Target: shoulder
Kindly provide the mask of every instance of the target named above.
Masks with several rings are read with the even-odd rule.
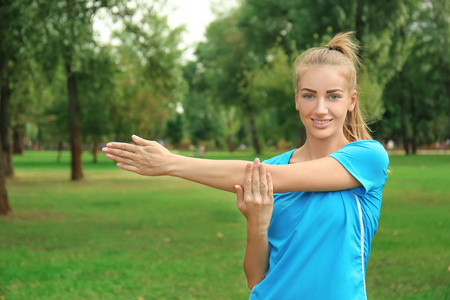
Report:
[[[389,157],[387,152],[384,147],[380,142],[373,140],[360,140],[349,143],[339,150],[329,156],[336,158],[342,156],[353,156],[359,160],[369,160],[379,164],[386,165],[386,168],[389,163]]]
[[[358,180],[365,188],[368,191],[375,187],[383,186],[387,178],[387,172],[389,164],[389,158],[387,153],[382,144],[373,140],[360,140],[348,144],[330,155],[346,168],[348,172]]]
[[[386,152],[386,151],[383,145],[379,142],[375,140],[359,140],[350,143],[344,146],[342,149],[348,148],[367,149],[371,149],[377,151],[381,151]]]
[[[277,165],[288,164],[293,152],[297,149],[293,149],[291,150],[279,155],[263,161],[264,165],[265,164]]]

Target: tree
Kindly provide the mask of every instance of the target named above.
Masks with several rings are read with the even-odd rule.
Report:
[[[118,139],[130,138],[131,133],[137,133],[145,137],[158,140],[164,135],[164,125],[171,116],[172,107],[176,107],[182,101],[187,90],[187,85],[183,77],[180,61],[181,52],[178,48],[181,37],[182,27],[171,29],[167,22],[167,17],[163,16],[155,3],[139,2],[136,7],[129,6],[124,2],[119,4],[114,9],[114,16],[122,21],[123,28],[114,34],[114,38],[120,41],[120,45],[116,47],[114,57],[118,63],[120,71],[116,75],[118,90],[111,106],[111,116],[115,121],[113,131]]]
[[[246,88],[247,84],[245,74],[245,72],[251,70],[255,65],[252,53],[248,51],[247,42],[243,39],[243,35],[237,25],[238,17],[238,12],[236,11],[213,22],[208,27],[206,33],[207,42],[199,44],[196,54],[208,87],[205,91],[218,107],[224,110],[236,110],[240,113],[231,112],[225,113],[225,117],[234,115],[234,117],[240,116],[247,121],[253,146],[257,154],[261,153],[262,149],[258,135],[257,121],[258,115],[247,94],[239,91]],[[237,133],[228,130],[228,135]],[[228,143],[230,151],[232,149],[230,143]],[[238,128],[236,125],[228,128]],[[229,135],[226,140],[231,140]]]
[[[13,85],[12,78],[17,71],[17,66],[23,55],[25,46],[25,31],[28,26],[31,26],[30,19],[30,10],[29,6],[31,1],[20,1],[2,0],[0,14],[0,35],[2,38],[2,42],[0,45],[0,91],[1,102],[0,109],[0,133],[2,140],[2,158],[4,161],[4,172],[6,176],[13,176],[13,169],[11,156],[10,127],[10,106],[11,94],[13,93],[12,86]]]
[[[115,96],[115,81],[114,74],[118,72],[117,68],[112,60],[112,56],[108,47],[97,47],[91,52],[86,51],[85,54],[84,65],[81,69],[79,75],[79,83],[80,91],[79,95],[81,104],[84,109],[82,117],[82,129],[84,133],[83,140],[92,144],[93,163],[97,163],[97,154],[102,137],[111,132],[110,119],[110,100]]]
[[[41,35],[37,38],[35,34],[35,40],[30,40],[30,42],[34,42],[37,59],[42,62],[44,72],[51,73],[59,63],[63,64],[66,78],[68,102],[70,135],[71,153],[71,180],[81,180],[83,177],[81,156],[82,150],[81,144],[82,140],[81,129],[81,108],[79,97],[78,77],[85,58],[84,51],[95,48],[95,43],[93,39],[92,19],[98,9],[107,5],[106,1],[89,2],[70,0],[55,0],[50,1],[35,3],[36,15],[35,13],[36,29]]]
[[[412,13],[411,20],[398,32],[399,40],[403,41],[403,51],[405,55],[405,61],[400,71],[388,82],[386,90],[386,102],[387,111],[385,115],[386,123],[382,123],[381,130],[383,135],[401,141],[406,154],[415,154],[419,144],[428,144],[438,141],[443,141],[447,138],[450,126],[447,115],[450,111],[449,96],[449,83],[450,72],[448,66],[450,62],[447,58],[450,56],[448,35],[450,31],[450,23],[445,14],[449,7],[445,1],[431,1],[426,3],[421,2],[420,9]]]
[[[8,214],[11,210],[8,199],[8,197],[5,182],[5,177],[3,167],[3,161],[4,160],[0,159],[0,215],[4,215]],[[0,147],[1,145],[1,140],[0,142]]]

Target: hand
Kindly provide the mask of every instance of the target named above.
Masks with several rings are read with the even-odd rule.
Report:
[[[259,159],[255,159],[253,165],[250,163],[246,166],[244,182],[244,188],[238,185],[235,186],[237,195],[237,206],[247,220],[247,222],[266,230],[267,230],[272,216],[273,206],[273,186],[271,174],[266,172],[265,166],[259,162]]]
[[[169,164],[174,155],[168,150],[157,142],[143,139],[133,134],[132,139],[137,144],[120,143],[112,142],[107,144],[107,147],[103,148],[102,151],[107,154],[108,158],[117,162],[118,162],[117,166],[122,169],[137,173],[141,175],[155,176],[164,175],[168,175],[170,169]]]

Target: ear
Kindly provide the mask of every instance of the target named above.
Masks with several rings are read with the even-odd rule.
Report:
[[[295,106],[297,111],[299,111],[298,96],[297,90],[295,90]]]
[[[351,103],[348,109],[349,112],[352,112],[354,109],[358,100],[358,93],[356,89],[355,89],[352,94],[351,97]]]

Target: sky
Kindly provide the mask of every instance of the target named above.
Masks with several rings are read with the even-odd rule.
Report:
[[[204,35],[207,25],[214,20],[215,16],[210,7],[214,6],[220,10],[232,7],[236,5],[237,0],[167,0],[167,4],[164,12],[168,17],[168,23],[173,28],[183,24],[186,24],[186,30],[183,35],[183,41],[182,48],[186,48],[186,52],[183,54],[184,58],[190,60],[195,59],[193,54],[196,44],[204,39]],[[100,12],[100,15],[94,23],[94,29],[98,32],[100,41],[105,42],[109,40],[111,30],[114,26],[111,21],[108,21],[108,18]]]

